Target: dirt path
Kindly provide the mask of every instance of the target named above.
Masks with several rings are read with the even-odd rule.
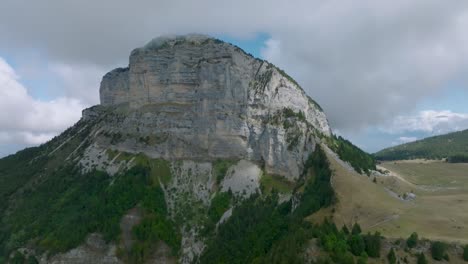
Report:
[[[385,223],[390,221],[398,219],[401,216],[397,214],[394,214],[386,217],[382,220],[368,227],[368,229],[370,229]]]
[[[377,164],[377,168],[383,170],[389,171],[389,176],[392,176],[409,185],[416,188],[421,188],[421,187],[407,180],[403,177],[397,173],[393,171],[388,168],[378,165]]]

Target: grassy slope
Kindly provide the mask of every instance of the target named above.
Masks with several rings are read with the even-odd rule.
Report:
[[[468,242],[468,216],[466,213],[468,209],[468,181],[468,164],[449,164],[442,162],[436,162],[423,164],[419,163],[403,162],[389,162],[381,164],[383,167],[390,170],[396,174],[410,182],[411,188],[417,195],[413,209],[399,219],[397,224],[402,226],[400,228],[395,224],[387,226],[389,232],[398,232],[399,229],[406,228],[411,228],[429,238],[456,241]]]
[[[333,215],[335,223],[339,226],[343,225],[352,226],[353,223],[358,222],[364,230],[365,230],[395,214],[400,214],[409,209],[408,205],[388,195],[386,191],[380,186],[376,185],[368,176],[358,174],[345,168],[335,160],[333,156],[328,153],[328,157],[333,173],[332,184],[335,190],[338,200],[337,205],[333,208],[326,209],[318,214],[316,219],[310,219],[320,222],[324,216],[328,216],[332,215],[332,210],[335,209]]]
[[[461,131],[438,136],[432,137],[401,145],[385,149],[375,153],[375,157],[380,160],[397,160],[421,158],[430,159],[439,159],[461,154],[468,155],[468,129],[463,131]]]
[[[384,236],[396,238],[401,237],[407,238],[412,232],[418,232],[421,237],[451,241],[468,242],[468,216],[466,212],[468,208],[468,180],[466,172],[468,168],[466,164],[449,164],[442,162],[424,164],[405,162],[394,163],[394,162],[383,163],[381,168],[390,170],[398,176],[382,176],[377,178],[377,183],[373,183],[373,176],[369,177],[351,172],[344,168],[329,155],[330,164],[334,172],[333,183],[338,199],[338,204],[334,207],[335,213],[330,209],[321,210],[318,214],[312,217],[312,221],[319,221],[327,216],[334,215],[334,221],[339,226],[345,224],[349,226],[356,221],[360,223],[365,231],[380,231]],[[401,200],[396,197],[410,191],[414,192],[417,196],[415,200],[411,202]],[[393,195],[389,190],[393,191]]]

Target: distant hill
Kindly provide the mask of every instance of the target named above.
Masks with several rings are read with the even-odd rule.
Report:
[[[420,158],[429,159],[437,159],[448,158],[449,161],[458,162],[468,161],[468,130],[456,132],[443,135],[431,137],[416,141],[384,149],[374,154],[375,158],[379,160],[399,160]]]

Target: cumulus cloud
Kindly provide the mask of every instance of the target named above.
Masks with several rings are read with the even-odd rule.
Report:
[[[84,0],[76,2],[51,0],[45,3],[38,1],[5,0],[2,4],[0,15],[0,48],[7,49],[11,52],[20,52],[31,47],[40,50],[58,65],[70,65],[68,69],[59,66],[58,73],[66,76],[75,75],[82,70],[78,65],[94,65],[98,68],[110,69],[118,64],[125,65],[130,51],[156,36],[167,33],[178,34],[193,32],[213,34],[229,34],[235,37],[250,37],[261,31],[272,37],[267,41],[263,56],[284,69],[299,81],[307,92],[324,107],[333,126],[344,132],[378,124],[385,120],[412,109],[416,102],[445,88],[449,81],[466,76],[468,57],[468,2],[464,0],[445,1],[435,0],[396,1],[350,0],[299,0],[291,4],[285,1],[263,0],[254,2],[245,0],[233,1],[206,0],[194,1],[169,0],[111,1],[98,1]],[[91,102],[97,99],[96,93],[83,92],[77,96]]]
[[[14,70],[4,59],[0,58],[0,144],[36,145],[45,142],[74,123],[81,117],[81,111],[85,106],[77,99],[63,97],[48,101],[37,100],[30,96],[26,88],[21,84],[20,79]]]
[[[429,134],[442,134],[454,131],[462,130],[468,128],[468,113],[456,113],[449,110],[438,111],[430,110],[421,111],[413,115],[405,115],[396,117],[385,125],[380,127],[380,130],[389,133],[394,134],[410,132],[423,132]]]
[[[455,81],[467,90],[468,62],[468,1],[414,0],[377,1],[371,0],[298,0],[292,3],[277,0],[239,1],[204,0],[194,1],[170,0],[145,0],[131,1],[109,0],[93,1],[89,0],[73,1],[48,0],[46,5],[43,1],[3,0],[0,12],[0,52],[17,58],[22,56],[23,70],[5,69],[10,80],[8,87],[16,87],[13,92],[4,91],[6,86],[0,87],[0,142],[40,142],[73,122],[68,120],[77,120],[82,107],[97,103],[99,82],[103,73],[117,66],[126,66],[131,50],[162,34],[202,33],[216,35],[228,35],[235,38],[250,38],[261,32],[269,36],[262,51],[262,56],[287,71],[325,110],[334,129],[346,136],[361,134],[369,150],[387,144],[399,136],[409,137],[411,131],[420,131],[430,135],[466,128],[466,120],[463,113],[448,112],[447,117],[431,112],[408,115],[421,101],[434,97]],[[44,73],[55,76],[47,91],[54,100],[36,100],[30,95],[35,88],[28,83],[26,89],[17,75],[35,73],[41,77]],[[360,129],[377,128],[385,134],[392,133],[384,142],[373,142],[379,135],[368,136]],[[32,54],[40,54],[41,59],[37,62]]]

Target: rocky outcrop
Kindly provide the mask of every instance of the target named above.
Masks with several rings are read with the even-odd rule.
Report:
[[[290,77],[270,63],[253,57],[233,45],[205,36],[192,35],[185,36],[157,38],[141,48],[136,49],[131,53],[129,67],[116,69],[105,75],[101,83],[100,93],[102,106],[119,108],[103,121],[103,129],[114,136],[112,143],[103,139],[100,143],[105,145],[113,144],[115,148],[129,152],[143,152],[152,157],[183,160],[246,159],[261,163],[269,173],[284,175],[290,178],[297,178],[302,170],[302,164],[313,149],[318,136],[330,134],[330,129],[325,115],[321,109]]]

